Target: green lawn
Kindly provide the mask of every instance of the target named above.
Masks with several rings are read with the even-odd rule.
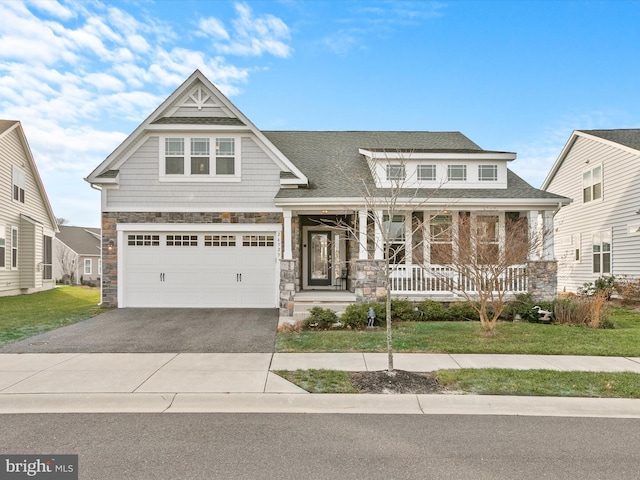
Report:
[[[0,344],[10,342],[87,319],[103,311],[98,305],[100,301],[100,290],[95,288],[89,288],[73,286],[63,286],[48,291],[31,294],[8,297],[0,297]]]
[[[640,398],[640,374],[625,372],[562,372],[546,370],[475,369],[438,370],[433,373],[444,392],[463,392],[467,394],[494,395],[544,396],[615,398]],[[350,380],[352,372],[321,370],[300,370],[296,371],[277,371],[276,373],[311,393],[359,393]]]
[[[495,329],[495,335],[484,335],[478,322],[406,322],[395,325],[393,329],[393,350],[398,352],[468,353],[535,354],[618,356],[640,357],[640,311],[614,306],[611,317],[616,327],[612,329],[592,329],[585,327],[577,327],[519,322],[499,322]],[[305,331],[298,333],[277,333],[276,352],[386,352],[385,333],[381,328],[374,331],[361,330]]]

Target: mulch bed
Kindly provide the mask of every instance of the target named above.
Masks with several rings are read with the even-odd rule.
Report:
[[[417,394],[427,394],[440,393],[443,389],[433,374],[429,373],[422,373],[410,372],[402,370],[395,370],[395,375],[389,376],[387,371],[357,372],[350,373],[350,379],[353,386],[362,393]]]

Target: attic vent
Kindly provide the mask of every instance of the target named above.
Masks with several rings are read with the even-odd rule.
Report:
[[[203,107],[211,107],[218,106],[210,93],[205,89],[201,86],[197,86],[189,95],[181,106],[186,107],[196,108],[201,111]]]

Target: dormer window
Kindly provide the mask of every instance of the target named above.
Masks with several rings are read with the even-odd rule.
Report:
[[[447,174],[447,181],[467,181],[467,165],[448,165]]]
[[[186,181],[196,182],[207,181],[228,181],[235,182],[240,181],[240,155],[236,147],[238,139],[234,137],[215,137],[198,135],[200,136],[170,137],[165,137],[161,140],[160,165],[160,181],[175,181],[179,182]]]
[[[417,177],[419,181],[436,181],[436,165],[418,165],[417,170]]]
[[[405,167],[404,165],[386,165],[386,179],[389,181],[395,181],[404,180],[406,176]]]
[[[478,165],[478,181],[497,181],[498,176],[497,169],[497,165]]]

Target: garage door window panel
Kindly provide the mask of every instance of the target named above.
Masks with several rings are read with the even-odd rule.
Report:
[[[166,235],[166,246],[198,246],[198,235]]]
[[[236,247],[236,239],[235,235],[204,235],[204,247]]]
[[[274,235],[243,235],[243,246],[250,247],[270,247],[274,246]]]
[[[137,235],[133,234],[127,236],[127,242],[128,246],[159,246],[160,244],[159,235]]]

